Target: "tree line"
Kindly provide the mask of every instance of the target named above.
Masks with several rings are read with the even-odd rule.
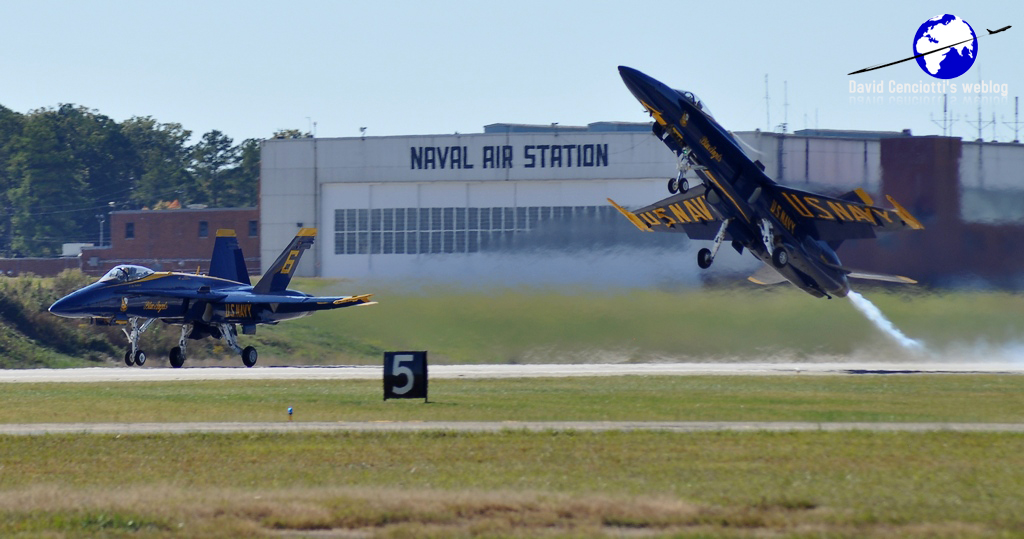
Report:
[[[259,139],[247,139],[236,145],[232,138],[217,130],[207,132],[191,144],[192,132],[175,123],[161,123],[151,117],[134,117],[119,123],[93,109],[64,103],[55,108],[43,108],[21,114],[0,105],[0,257],[59,255],[62,243],[75,242],[95,243],[110,211],[165,207],[177,200],[181,206],[203,204],[213,207],[247,207],[257,205],[260,150]]]

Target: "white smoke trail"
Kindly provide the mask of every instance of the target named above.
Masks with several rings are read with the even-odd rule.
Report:
[[[857,292],[851,290],[847,296],[856,309],[858,310],[881,331],[888,335],[904,348],[913,351],[925,351],[924,344],[920,341],[908,337],[892,324],[876,306]]]

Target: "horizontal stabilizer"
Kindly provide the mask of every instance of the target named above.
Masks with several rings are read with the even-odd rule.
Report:
[[[888,282],[906,284],[917,284],[916,280],[903,276],[883,274],[878,274],[854,271],[848,272],[848,277],[865,280],[871,280]]]
[[[365,295],[360,295],[342,298],[338,299],[333,302],[334,305],[345,306],[363,306],[376,304],[377,302],[370,301],[371,294],[363,294]]]
[[[896,283],[905,284],[917,284],[916,280],[907,277],[895,275],[867,272],[849,268],[833,264],[825,263],[826,265],[844,272],[850,278],[865,280],[871,280]]]
[[[753,283],[760,285],[772,285],[787,282],[787,279],[771,267],[767,265],[762,265],[754,274],[748,277],[748,280]]]

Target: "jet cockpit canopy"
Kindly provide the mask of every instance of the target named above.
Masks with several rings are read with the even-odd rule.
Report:
[[[107,272],[98,282],[112,282],[123,283],[138,280],[154,273],[154,271],[146,267],[135,265],[118,265]]]
[[[677,91],[692,104],[709,116],[713,116],[710,110],[693,92],[687,91]]]

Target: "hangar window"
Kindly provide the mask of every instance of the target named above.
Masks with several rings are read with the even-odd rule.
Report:
[[[406,253],[405,248],[405,242],[406,234],[403,232],[395,232],[393,241],[394,243],[394,248],[393,252],[397,254],[402,254]]]
[[[584,220],[574,235],[594,236],[591,243],[602,241],[596,224],[609,225],[618,218],[611,206],[544,207],[532,206],[528,207],[498,207],[476,208],[455,207],[415,208],[335,209],[335,255],[392,254],[452,254],[507,249],[525,245],[521,234],[540,229],[546,231],[534,240],[557,248],[565,245],[566,239],[564,227],[570,220]]]
[[[200,238],[204,238],[208,237],[208,222],[204,220],[199,222],[198,235]]]
[[[125,239],[133,239],[135,236],[135,230],[133,222],[125,222]]]
[[[250,220],[248,223],[248,233],[249,237],[258,237],[258,220]]]

